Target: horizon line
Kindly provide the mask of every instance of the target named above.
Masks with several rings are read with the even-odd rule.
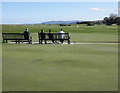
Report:
[[[38,24],[42,24],[46,22],[50,22],[55,21],[53,22],[62,21],[64,22],[66,20],[56,20],[58,21],[51,20],[53,21],[49,21],[39,22],[27,23],[0,23],[0,25],[25,25]],[[100,20],[67,20],[70,21],[76,21],[80,22],[89,21],[102,21]],[[71,24],[72,24],[72,23],[71,22]]]

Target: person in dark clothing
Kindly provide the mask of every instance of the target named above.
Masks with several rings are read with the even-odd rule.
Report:
[[[54,37],[52,33],[51,34],[52,30],[50,28],[49,31],[48,36],[50,40],[54,43]]]
[[[47,44],[46,39],[46,34],[45,34],[43,29],[42,29],[40,34],[41,36],[41,45],[43,40],[45,41],[45,44]]]
[[[24,32],[24,39],[29,40],[29,43],[32,43],[32,36],[31,38],[30,34],[28,27]]]
[[[28,27],[24,32],[24,37],[25,39],[29,39],[30,32],[28,31]]]

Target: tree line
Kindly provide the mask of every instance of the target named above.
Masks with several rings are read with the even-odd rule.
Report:
[[[87,26],[93,26],[95,24],[103,24],[110,25],[115,24],[116,25],[120,25],[120,18],[117,14],[113,14],[113,13],[108,16],[110,17],[106,17],[102,20],[92,21],[85,21],[75,23],[77,24],[87,24]]]

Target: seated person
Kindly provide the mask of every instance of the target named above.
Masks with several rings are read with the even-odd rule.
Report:
[[[42,29],[40,34],[41,36],[41,45],[43,40],[45,41],[45,44],[47,44],[46,39],[46,34],[45,34],[43,29]]]
[[[24,32],[24,37],[25,39],[29,39],[30,32],[28,31],[28,27]]]
[[[60,39],[60,42],[63,43],[65,41],[63,40],[65,35],[61,33],[66,33],[61,29],[58,33],[58,39]]]
[[[49,39],[54,43],[54,37],[52,33],[51,34],[52,30],[50,28],[48,35]]]
[[[30,37],[30,33],[28,27],[24,32],[24,39],[29,40],[29,43],[32,43],[32,37]]]

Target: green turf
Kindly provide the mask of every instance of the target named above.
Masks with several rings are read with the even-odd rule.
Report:
[[[45,44],[41,45],[37,44],[3,44],[2,53],[3,63],[2,61],[3,67],[3,91],[113,91],[118,90],[118,45],[116,44],[82,44],[76,45],[78,44],[72,45],[73,44],[68,45],[62,44],[49,44],[45,45]],[[75,24],[71,26],[65,26],[61,27],[58,25],[3,25],[2,28],[2,32],[23,32],[26,28],[30,28],[29,29],[33,38],[33,42],[38,42],[38,37],[37,32],[40,32],[41,29],[44,29],[46,33],[50,29],[54,30],[52,31],[54,32],[58,32],[62,27],[65,32],[69,32],[70,33],[71,41],[74,42],[118,42],[118,27],[116,26],[97,25],[93,26],[79,25],[78,29],[76,24],[75,26]]]
[[[43,45],[35,44],[37,45],[21,44],[3,44],[3,91],[99,91],[103,90],[104,91],[113,91],[117,90],[118,82],[118,55],[117,44],[113,45],[112,44],[108,45],[55,45],[52,44],[48,45]]]
[[[44,29],[46,33],[47,32],[48,32],[49,29],[52,29],[53,32],[57,32],[60,31],[61,27],[65,32],[74,33],[94,33],[109,34],[113,34],[117,35],[118,33],[117,34],[118,30],[118,26],[112,26],[100,25],[90,26],[82,25],[78,25],[78,28],[76,24],[72,24],[71,26],[66,26],[52,25],[3,25],[2,27],[2,31],[5,32],[22,32],[27,28],[29,28],[29,31],[32,33],[36,33],[40,32],[41,29]]]
[[[29,28],[30,33],[31,31],[31,36],[33,37],[33,41],[39,42],[38,41],[38,37],[37,33],[40,32],[41,29],[44,29],[46,33],[47,32],[48,32],[49,29],[52,29],[53,32],[57,32],[61,29],[59,28],[64,28],[62,29],[66,32],[69,32],[70,33],[71,41],[82,42],[118,42],[118,26],[112,26],[100,25],[90,26],[82,25],[78,25],[78,26],[77,28],[77,24],[72,24],[71,26],[67,26],[51,25],[3,25],[2,28],[2,32],[10,32],[14,33],[12,32],[16,33],[15,32],[19,33],[20,31],[20,33],[25,32],[23,31],[27,28]]]
[[[118,42],[118,35],[112,34],[107,34],[109,35],[104,34],[92,33],[70,33],[70,41],[73,42]],[[39,41],[38,38],[38,34],[36,33],[32,33],[31,35],[33,38],[33,42],[38,42]]]

